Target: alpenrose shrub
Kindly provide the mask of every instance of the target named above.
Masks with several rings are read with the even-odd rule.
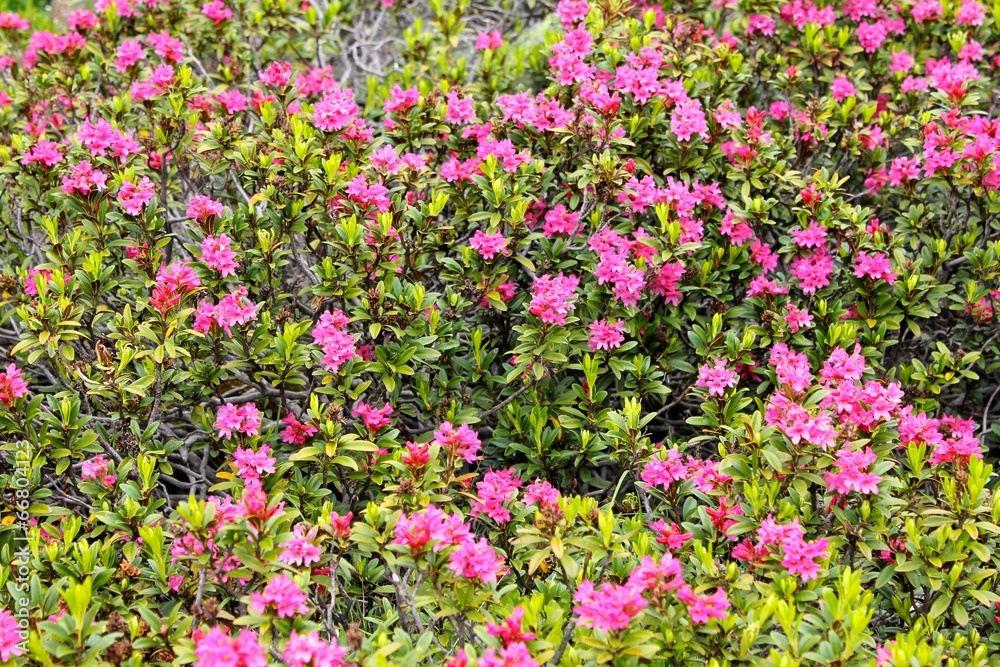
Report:
[[[998,443],[1000,402],[1000,122],[997,111],[1000,5],[930,0],[654,5],[561,0],[551,19],[520,33],[462,36],[468,2],[294,5],[281,0],[100,2],[71,14],[68,33],[34,32],[17,15],[0,14],[0,221],[2,232],[0,421],[5,453],[0,583],[0,660],[15,664],[240,667],[642,665],[1000,665],[1000,499],[987,452]],[[401,30],[395,71],[352,91],[347,27],[372,16]]]

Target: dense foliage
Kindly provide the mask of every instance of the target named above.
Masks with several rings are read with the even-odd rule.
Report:
[[[0,536],[0,660],[14,664],[75,665],[574,667],[578,665],[1000,665],[1000,498],[988,451],[1000,443],[1000,113],[1000,5],[968,0],[850,0],[821,6],[807,0],[636,6],[618,0],[511,3],[242,0],[105,0],[69,16],[67,32],[35,31],[17,14],[0,14],[0,313],[3,517]]]

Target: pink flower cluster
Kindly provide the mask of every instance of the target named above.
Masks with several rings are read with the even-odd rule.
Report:
[[[201,285],[200,279],[191,267],[181,262],[174,262],[168,265],[161,266],[157,273],[156,284],[150,298],[150,304],[163,315],[178,305],[185,296],[198,289]]]
[[[695,488],[706,493],[717,490],[733,478],[720,472],[718,462],[684,455],[678,448],[663,449],[663,456],[654,456],[644,467],[639,478],[648,485],[666,490],[674,483],[690,480]]]
[[[828,488],[832,492],[840,494],[846,494],[852,491],[864,494],[873,494],[878,493],[878,484],[882,481],[882,477],[871,472],[867,469],[877,461],[877,456],[870,446],[858,451],[853,451],[849,446],[845,446],[837,455],[834,465],[840,470],[825,473],[824,478]]]
[[[728,367],[727,360],[723,359],[715,359],[711,365],[705,364],[700,367],[698,378],[694,386],[707,388],[710,396],[723,397],[727,388],[738,386],[738,375]]]
[[[324,369],[332,373],[336,373],[344,363],[357,356],[356,343],[354,337],[346,330],[350,321],[340,309],[323,312],[313,331],[312,335],[314,342],[322,348],[323,356],[320,362]]]
[[[263,591],[250,594],[249,599],[249,608],[252,613],[260,615],[267,613],[273,614],[279,618],[292,618],[297,615],[308,614],[310,610],[306,602],[308,598],[296,582],[287,575],[281,574],[269,580]]]
[[[293,629],[281,657],[289,667],[340,667],[345,664],[344,657],[346,656],[347,650],[335,641],[323,641],[316,632],[300,633]]]
[[[243,434],[250,437],[259,435],[261,424],[261,415],[257,407],[252,403],[246,403],[238,406],[232,403],[227,403],[219,408],[214,426],[222,439],[232,439],[234,432]]]
[[[557,276],[543,275],[535,278],[531,303],[529,308],[529,312],[539,317],[543,323],[562,325],[566,324],[566,317],[574,308],[572,302],[575,298],[575,291],[579,284],[579,278],[573,275],[565,276],[561,271]]]
[[[391,405],[387,403],[381,408],[375,408],[364,402],[360,402],[357,407],[353,409],[353,414],[362,419],[367,429],[373,433],[390,424],[391,422],[390,417],[394,411]]]
[[[270,455],[271,449],[268,444],[263,444],[257,452],[247,447],[238,447],[233,454],[233,462],[239,476],[245,480],[259,480],[262,474],[274,474],[276,460]]]
[[[516,499],[519,489],[523,484],[514,467],[500,471],[490,470],[485,473],[483,480],[478,483],[476,489],[478,497],[472,501],[471,515],[476,517],[484,513],[500,525],[511,521],[511,515],[508,505]]]
[[[798,576],[804,581],[815,579],[819,576],[823,561],[828,557],[828,539],[822,538],[809,543],[804,540],[805,533],[799,524],[797,518],[787,524],[777,524],[772,517],[768,516],[762,523],[758,532],[760,548],[778,547],[782,556],[781,564],[789,573]]]
[[[209,333],[215,326],[224,331],[227,335],[231,335],[231,328],[240,325],[245,325],[256,319],[259,305],[254,303],[247,298],[247,289],[242,286],[231,293],[226,295],[216,305],[207,299],[202,299],[197,306],[194,322],[191,327],[196,331],[203,333]]]
[[[526,643],[534,639],[535,635],[522,629],[522,622],[524,614],[524,608],[516,607],[505,620],[503,624],[487,623],[487,631],[489,635],[500,638],[501,644],[499,651],[493,647],[489,647],[478,660],[477,667],[540,667],[534,659]]]
[[[9,409],[18,399],[27,395],[28,391],[28,386],[22,375],[22,371],[14,363],[8,364],[4,372],[0,373],[0,401]]]
[[[238,266],[237,257],[233,243],[226,234],[222,234],[217,237],[210,235],[201,241],[200,248],[202,253],[201,260],[210,268],[218,271],[223,278],[234,275]],[[188,215],[192,215],[189,206]]]
[[[478,456],[481,446],[481,442],[476,432],[467,425],[463,424],[456,427],[449,422],[444,422],[434,433],[433,442],[453,457],[460,457],[468,463],[474,463],[478,460]]]
[[[259,643],[257,635],[253,631],[245,629],[240,631],[235,637],[231,636],[220,626],[215,626],[206,634],[202,635],[200,631],[195,632],[195,649],[196,667],[213,667],[224,664],[228,667],[267,667],[268,662],[265,650]]]
[[[318,432],[317,428],[309,424],[305,424],[300,422],[292,412],[280,421],[286,427],[280,433],[283,443],[295,445],[303,445]]]
[[[81,465],[81,480],[85,480],[92,479],[108,487],[113,487],[117,479],[115,475],[109,474],[111,463],[101,454],[89,460],[84,461]]]

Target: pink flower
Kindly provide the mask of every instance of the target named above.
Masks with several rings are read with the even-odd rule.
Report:
[[[728,368],[727,360],[723,359],[717,359],[712,362],[713,365],[705,364],[700,367],[698,379],[695,386],[707,388],[710,396],[723,397],[727,388],[736,387],[738,384],[738,377],[736,373]]]
[[[238,264],[236,260],[237,254],[231,241],[225,233],[217,237],[209,235],[200,244],[202,255],[201,259],[208,267],[218,271],[224,277],[235,275]]]
[[[537,316],[545,323],[562,325],[566,323],[566,317],[574,308],[572,302],[575,298],[575,291],[579,284],[579,278],[572,275],[566,277],[561,271],[557,276],[545,275],[536,277],[533,286],[533,296],[528,312]]]
[[[575,236],[579,228],[580,212],[569,212],[564,205],[560,204],[545,213],[544,217],[543,232],[546,237],[559,236]]]
[[[315,124],[318,129],[328,132],[340,131],[354,121],[360,110],[354,100],[353,90],[347,89],[342,89],[338,86],[314,105],[313,118]]]
[[[423,468],[430,460],[430,446],[426,443],[406,442],[406,451],[402,454],[401,459],[402,463],[412,471],[417,471]]]
[[[979,26],[983,24],[986,16],[986,12],[984,6],[975,0],[965,0],[961,2],[955,16],[955,24],[960,25]]]
[[[615,320],[611,322],[603,319],[594,322],[589,325],[590,337],[587,345],[593,350],[611,350],[620,347],[624,340],[625,323],[619,320]]]
[[[106,486],[110,487],[115,484],[117,477],[109,474],[110,462],[103,455],[99,455],[91,459],[83,462],[81,466],[81,480],[92,479]]]
[[[709,137],[707,121],[700,99],[690,99],[682,102],[677,105],[671,117],[671,130],[681,142],[688,142],[692,136],[696,134],[706,141]]]
[[[838,453],[834,465],[840,469],[833,473],[829,472],[825,473],[825,481],[829,490],[835,493],[844,494],[854,491],[863,494],[873,494],[878,493],[878,485],[883,479],[866,469],[877,461],[877,456],[871,448],[867,447],[860,451],[852,451],[850,446],[846,446]]]
[[[684,462],[683,454],[675,448],[665,450],[664,459],[656,456],[646,464],[640,476],[641,480],[651,486],[657,486],[665,490],[674,482],[686,480],[688,473],[688,467]]]
[[[10,363],[4,372],[0,374],[0,400],[5,406],[10,407],[19,399],[27,395],[28,391],[28,385],[23,379],[21,370],[13,363]]]
[[[694,623],[701,624],[707,623],[711,618],[722,619],[726,617],[726,610],[731,606],[724,592],[720,587],[713,595],[703,596],[694,593],[690,586],[683,585],[678,592],[678,598],[687,605],[688,611]]]
[[[244,629],[235,637],[229,636],[220,625],[211,629],[208,634],[196,639],[195,652],[195,667],[218,667],[222,665],[229,667],[267,667],[268,662],[264,648],[259,645],[257,636],[253,631]]]
[[[459,124],[466,124],[475,122],[477,118],[474,107],[473,100],[471,97],[462,97],[458,90],[451,90],[446,95],[446,103],[445,121],[450,123]]]
[[[181,262],[174,262],[169,265],[161,266],[157,273],[156,284],[150,298],[150,304],[162,314],[165,314],[180,303],[184,297],[197,289],[201,286],[200,279],[191,267]]]
[[[213,0],[202,5],[201,13],[214,22],[216,26],[220,25],[223,21],[233,18],[233,11],[221,0]]]
[[[353,411],[353,414],[363,419],[366,427],[370,432],[375,432],[391,423],[390,417],[393,413],[393,407],[387,403],[381,408],[376,409],[361,401]]]
[[[2,12],[0,15],[0,30],[15,31],[25,31],[31,29],[31,24],[28,20],[23,18],[18,14],[14,12]],[[7,657],[2,659],[6,661]]]
[[[139,215],[144,207],[151,201],[155,193],[153,185],[149,178],[144,176],[140,182],[136,184],[129,180],[123,181],[120,187],[117,197],[119,205],[130,215]]]
[[[322,640],[316,632],[300,634],[293,629],[281,657],[289,667],[339,667],[344,664],[344,660],[347,650],[334,641],[330,642]]]
[[[270,579],[264,590],[250,595],[249,610],[255,614],[273,613],[280,618],[289,618],[302,614],[308,614],[310,610],[306,604],[307,596],[291,578],[283,574]]]
[[[649,603],[641,596],[641,589],[632,585],[619,586],[606,582],[597,590],[592,582],[585,580],[580,585],[574,595],[575,606],[573,610],[579,617],[581,625],[609,632],[619,631],[627,628],[633,618],[641,612]]]
[[[268,66],[261,74],[259,80],[263,85],[274,88],[280,88],[288,84],[291,78],[291,64],[283,61],[281,62],[271,62]]]
[[[784,317],[784,321],[792,333],[796,333],[802,328],[810,326],[814,320],[812,316],[806,309],[800,309],[795,305],[790,303],[787,307],[787,313]]]
[[[334,536],[343,539],[349,538],[351,530],[351,524],[353,517],[353,512],[349,512],[343,516],[334,511],[330,515],[331,528]]]
[[[913,56],[903,49],[899,51],[893,51],[890,55],[890,60],[889,71],[895,73],[906,73],[910,71],[916,63]]]
[[[693,533],[686,533],[682,532],[682,528],[675,523],[667,524],[662,520],[657,520],[650,525],[650,529],[657,534],[656,541],[667,546],[667,548],[675,551],[682,548],[685,543],[693,537]]]
[[[491,260],[498,254],[504,251],[507,241],[507,239],[500,233],[491,234],[487,235],[480,230],[477,230],[469,242],[470,246],[478,251],[481,256],[487,260]]]
[[[489,32],[480,32],[477,36],[475,47],[477,50],[498,49],[503,46],[503,39],[500,30],[495,29]]]
[[[419,89],[415,86],[405,90],[394,84],[389,97],[382,106],[385,113],[403,113],[420,103],[420,96]]]
[[[293,413],[290,413],[280,421],[287,427],[280,433],[283,442],[287,444],[302,445],[310,438],[319,431],[316,427],[299,422]]]
[[[570,28],[575,24],[584,21],[590,10],[589,4],[587,0],[560,0],[557,6],[556,10],[562,21],[564,28]]]
[[[122,74],[126,72],[143,58],[146,54],[145,50],[138,39],[129,39],[123,41],[118,47],[114,66],[117,73]]]
[[[131,133],[127,134],[116,129],[106,120],[102,118],[95,123],[84,121],[76,133],[76,139],[96,157],[109,154],[123,161],[130,155],[139,153],[142,149],[141,145],[131,137]]]
[[[293,530],[293,538],[282,543],[282,551],[278,558],[280,562],[295,566],[309,566],[319,561],[322,554],[322,549],[314,544],[318,531],[316,527],[309,527],[304,524],[297,524]]]
[[[471,513],[473,517],[477,517],[481,514],[485,514],[499,524],[507,523],[511,518],[511,514],[507,506],[516,499],[518,489],[522,486],[523,482],[517,475],[514,467],[500,471],[489,470],[484,476],[483,480],[476,485],[477,498],[473,500]]]
[[[425,509],[407,516],[402,514],[395,524],[393,544],[407,547],[413,553],[419,553],[432,541],[436,541],[432,551],[437,552],[449,546],[459,545],[469,540],[471,531],[459,515],[447,515],[431,503]]]
[[[247,289],[241,286],[221,299],[218,304],[213,304],[207,299],[202,299],[198,304],[192,328],[196,331],[203,333],[210,333],[215,326],[224,331],[227,335],[231,335],[231,328],[238,325],[245,325],[256,319],[259,305],[254,303],[247,298]]]
[[[340,309],[323,313],[313,330],[312,335],[314,342],[321,347],[324,355],[320,362],[323,367],[329,372],[336,373],[344,363],[357,356],[356,341],[346,330],[349,320]]]
[[[24,654],[21,644],[20,626],[17,620],[9,610],[0,610],[0,661],[7,662],[13,657],[17,657]]]
[[[657,564],[651,556],[643,556],[640,560],[640,564],[633,569],[629,575],[627,584],[637,588],[646,593],[651,593],[654,597],[659,597],[684,585],[683,574],[683,568],[680,561],[676,560],[670,553],[665,553]]]
[[[884,279],[888,284],[893,285],[896,279],[896,273],[892,270],[890,261],[887,255],[883,253],[874,253],[870,255],[867,252],[861,251],[856,254],[854,273],[855,277],[864,278],[866,277],[875,280]]]
[[[763,546],[775,544],[780,546],[783,554],[782,565],[792,574],[799,576],[805,581],[817,578],[821,567],[819,562],[828,556],[828,540],[824,538],[811,542],[804,542],[804,532],[796,519],[788,524],[778,524],[769,516],[762,523],[758,531],[759,540]]]
[[[559,501],[561,496],[560,492],[547,481],[538,479],[526,488],[523,501],[527,505],[532,505],[536,504],[542,507],[558,507]]]
[[[748,23],[745,32],[747,36],[758,34],[769,36],[774,34],[776,26],[774,19],[769,16],[760,14],[751,14],[748,18]]]
[[[452,456],[462,457],[467,463],[473,463],[478,460],[478,453],[481,447],[481,442],[476,432],[467,426],[463,424],[456,428],[449,422],[444,422],[434,434],[434,444],[438,445]]]
[[[42,139],[37,142],[30,150],[25,153],[22,159],[22,164],[40,163],[48,167],[52,167],[63,159],[63,155],[58,149],[58,143]]]
[[[276,459],[269,455],[271,451],[269,444],[265,444],[256,452],[246,447],[238,447],[233,454],[234,464],[238,475],[244,479],[259,479],[262,474],[274,474]]]
[[[184,48],[183,42],[165,31],[150,33],[146,36],[146,41],[154,50],[157,55],[166,60],[174,62],[180,62],[184,56],[183,52]]]
[[[63,177],[61,191],[68,195],[77,194],[83,196],[90,194],[91,190],[102,191],[106,188],[107,175],[99,170],[93,168],[89,161],[84,160],[77,164],[71,166],[71,173]]]
[[[232,90],[227,90],[217,94],[215,97],[216,102],[223,107],[225,111],[229,116],[244,111],[247,107],[247,102],[246,97],[239,91],[234,89]]]
[[[795,392],[803,392],[811,385],[812,377],[808,357],[804,354],[795,352],[782,342],[773,346],[768,364],[775,368],[775,372],[777,376],[779,385],[785,385],[789,387]]]
[[[539,667],[537,662],[532,657],[530,651],[524,643],[516,642],[503,647],[498,653],[494,647],[488,648],[484,654],[477,660],[477,667]]]
[[[215,425],[221,438],[232,439],[233,431],[250,436],[258,436],[261,424],[260,412],[252,402],[237,406],[231,403],[227,403],[219,408]]]
[[[857,89],[845,76],[835,78],[831,85],[831,94],[838,103],[842,102],[848,97],[857,96]]]
[[[202,222],[208,221],[221,215],[224,211],[224,207],[221,203],[203,195],[195,195],[189,202],[187,208],[186,213],[189,218]]]
[[[535,638],[535,634],[531,632],[525,632],[522,628],[522,622],[525,610],[521,607],[515,607],[501,625],[488,622],[486,626],[487,633],[492,636],[498,637],[505,646],[517,643],[522,643],[530,641]]]
[[[496,582],[498,576],[503,574],[507,570],[503,567],[504,559],[500,557],[486,539],[481,538],[476,541],[470,540],[462,543],[456,551],[451,554],[449,561],[449,568],[454,572],[468,579],[476,580],[484,584]]]

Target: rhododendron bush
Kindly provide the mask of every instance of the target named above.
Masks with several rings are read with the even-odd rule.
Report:
[[[561,0],[557,5],[401,0],[290,3],[283,0],[102,0],[72,13],[63,32],[36,31],[15,13],[0,14],[0,415],[4,492],[0,543],[0,662],[69,665],[573,667],[587,665],[1000,665],[1000,497],[989,451],[1000,443],[1000,119],[1000,5],[968,0],[628,4],[622,0]],[[376,49],[392,66],[358,69]],[[358,34],[389,34],[376,48]]]

